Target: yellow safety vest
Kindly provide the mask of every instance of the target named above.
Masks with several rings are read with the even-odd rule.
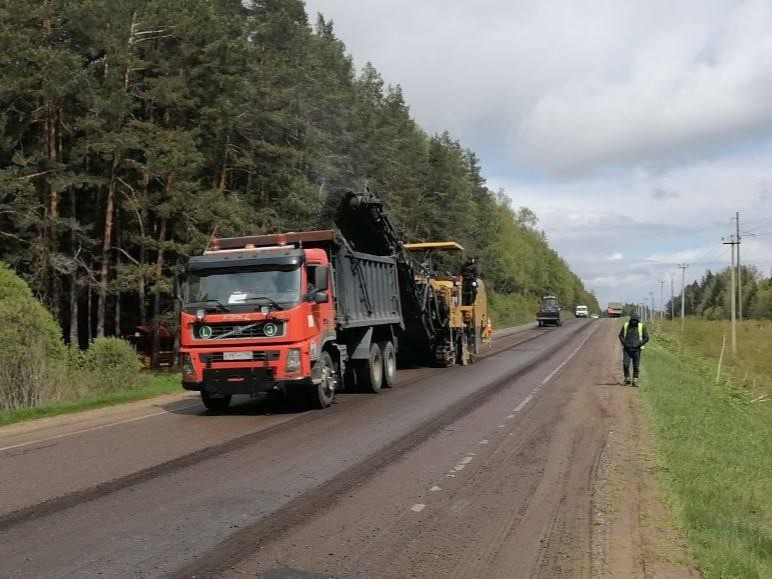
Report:
[[[643,325],[644,324],[640,323],[638,325],[638,330],[639,338],[642,342],[643,338]],[[624,323],[624,335],[626,339],[626,337],[629,326],[629,321]]]

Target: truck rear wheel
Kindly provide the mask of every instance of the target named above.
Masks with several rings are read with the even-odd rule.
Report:
[[[202,402],[207,409],[214,412],[222,412],[226,410],[230,404],[232,397],[231,395],[223,395],[220,397],[211,397],[206,390],[201,390],[201,396]]]
[[[384,341],[379,344],[383,363],[383,387],[390,388],[394,386],[396,381],[396,358],[394,346],[391,341]]]
[[[377,393],[381,390],[383,379],[383,359],[380,348],[373,342],[370,346],[368,359],[365,363],[359,362],[357,369],[357,382],[360,389],[366,392]]]
[[[337,370],[331,356],[328,351],[323,351],[317,363],[320,367],[321,380],[319,384],[313,385],[309,390],[309,402],[312,407],[321,409],[328,408],[332,403],[338,382]]]

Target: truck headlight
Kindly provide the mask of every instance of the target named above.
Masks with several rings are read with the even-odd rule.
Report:
[[[181,356],[181,364],[182,374],[186,376],[191,376],[195,374],[195,372],[191,355],[187,353],[183,353]]]
[[[289,349],[287,354],[286,369],[286,373],[292,373],[300,371],[301,367],[301,351],[298,349]]]

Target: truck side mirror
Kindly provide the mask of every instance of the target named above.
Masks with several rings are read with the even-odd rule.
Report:
[[[325,292],[328,288],[328,284],[329,268],[326,266],[318,266],[314,268],[314,289],[320,292]]]
[[[313,299],[313,301],[317,304],[327,303],[329,300],[329,296],[327,292],[323,291],[318,291],[314,294]]]

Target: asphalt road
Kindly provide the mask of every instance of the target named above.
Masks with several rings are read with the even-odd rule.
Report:
[[[500,576],[590,574],[590,482],[608,430],[608,421],[593,386],[609,380],[603,361],[615,341],[613,323],[573,320],[560,328],[527,329],[496,339],[479,362],[469,367],[400,370],[397,386],[378,395],[340,394],[329,410],[302,412],[273,401],[240,403],[225,415],[209,415],[195,398],[183,395],[0,429],[0,575],[13,577],[114,576],[216,576],[313,577]]]

